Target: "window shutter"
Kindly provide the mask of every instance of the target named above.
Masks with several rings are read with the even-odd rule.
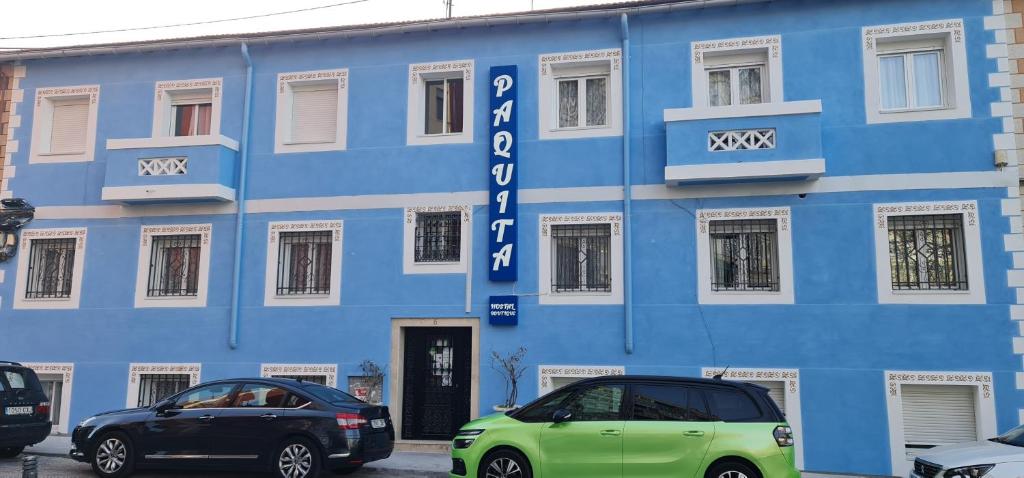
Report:
[[[337,127],[337,117],[338,89],[336,83],[331,83],[330,87],[320,86],[316,89],[310,88],[294,89],[293,94],[291,133],[291,143],[332,143],[336,141]]]
[[[976,424],[975,399],[975,387],[958,385],[902,385],[903,424],[906,445],[924,445],[928,446],[969,442],[978,440]]]
[[[50,152],[59,154],[70,153],[84,153],[86,148],[86,137],[89,115],[89,106],[88,99],[83,99],[79,101],[54,103],[51,131]]]
[[[781,381],[753,381],[752,383],[769,389],[768,394],[780,409],[786,414],[785,389],[785,382]]]

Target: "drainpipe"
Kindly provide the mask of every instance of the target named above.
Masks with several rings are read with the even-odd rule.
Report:
[[[623,129],[623,169],[624,199],[623,203],[624,255],[623,265],[624,269],[624,301],[625,323],[625,350],[627,354],[632,354],[634,350],[633,315],[632,298],[633,293],[632,272],[631,195],[631,159],[630,141],[631,135],[630,114],[630,44],[628,15],[624,12],[621,16],[623,90],[623,109],[622,113]]]
[[[240,161],[239,165],[238,184],[236,197],[237,209],[234,251],[232,290],[230,316],[229,345],[231,349],[237,349],[239,341],[239,303],[241,283],[243,238],[245,220],[249,130],[251,121],[250,114],[252,96],[253,68],[247,45],[244,41],[241,45],[241,54],[246,66],[242,130],[239,146]]]

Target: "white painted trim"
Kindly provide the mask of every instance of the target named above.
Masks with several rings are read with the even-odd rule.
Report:
[[[622,213],[597,213],[561,214],[541,214],[538,218],[540,227],[538,232],[539,254],[538,270],[539,274],[539,303],[543,305],[574,305],[593,304],[600,305],[623,304],[623,258]],[[550,227],[562,224],[611,224],[610,262],[612,287],[610,292],[587,292],[557,293],[551,292],[552,286],[551,268],[552,254],[552,240],[549,236]]]
[[[337,387],[337,380],[338,368],[337,364],[278,364],[262,363],[259,376],[269,378],[283,375],[304,376],[325,376],[328,387]]]
[[[130,363],[126,397],[126,408],[136,408],[138,403],[139,395],[139,379],[142,375],[159,374],[180,374],[189,376],[190,388],[200,383],[201,371],[201,363]]]
[[[785,406],[783,411],[786,415],[786,421],[793,430],[795,443],[794,448],[797,469],[803,470],[804,466],[802,413],[799,369],[787,368],[734,368],[730,367],[722,377],[726,380],[749,382],[780,382],[784,384],[785,398]],[[723,368],[703,367],[701,373],[703,378],[712,378],[717,374],[722,373]]]
[[[820,114],[822,110],[821,100],[802,100],[797,101],[725,106],[719,107],[677,108],[665,109],[663,114],[665,122],[753,117],[776,116],[807,114]]]
[[[560,53],[541,54],[538,58],[539,80],[538,112],[539,116],[538,131],[540,140],[621,136],[623,131],[622,118],[623,102],[621,60],[622,54],[621,48]],[[582,76],[574,74],[559,75],[559,70],[587,68],[586,76],[601,75],[609,75],[606,118],[608,125],[599,127],[558,128],[558,107],[557,82],[560,77]],[[581,113],[581,119],[586,116]]]
[[[62,375],[61,404],[61,410],[59,419],[60,423],[53,432],[63,434],[68,434],[70,429],[69,425],[71,405],[71,400],[73,396],[72,390],[74,374],[74,363],[35,362],[22,362],[22,365],[31,369],[38,375]]]
[[[941,201],[943,202],[897,203],[875,204],[873,208],[875,248],[876,278],[879,304],[986,304],[984,273],[984,266],[981,248],[980,219],[976,201]],[[940,214],[958,214],[962,214],[965,254],[967,266],[968,291],[892,291],[891,266],[889,255],[888,217],[897,216]]]
[[[898,476],[907,476],[911,468],[912,460],[907,460],[904,444],[902,397],[902,385],[912,384],[925,385],[967,385],[977,387],[977,394],[975,398],[978,440],[994,436],[998,433],[995,411],[992,374],[987,372],[939,372],[917,371],[886,371],[886,401],[888,416],[889,438],[891,452],[892,474]]]
[[[133,206],[113,205],[87,206],[46,206],[36,209],[36,219],[111,219],[137,217],[161,217],[207,215],[235,214],[238,206],[234,203],[220,202],[218,203],[179,204],[131,205]]]
[[[784,101],[783,87],[782,44],[780,35],[765,36],[691,42],[690,57],[692,59],[691,72],[692,100],[694,109],[714,109],[709,106],[707,71],[704,62],[708,56],[724,56],[738,54],[752,54],[763,55],[768,73],[767,78],[761,78],[768,81],[767,89],[768,97],[765,103],[780,103]]]
[[[206,307],[209,281],[210,253],[212,241],[212,224],[199,224],[147,225],[141,226],[138,264],[135,290],[134,307],[139,308],[198,307]],[[176,235],[179,234],[200,234],[200,253],[197,283],[197,295],[193,297],[147,297],[152,244],[152,238],[156,236]]]
[[[684,181],[689,182],[724,180],[745,180],[795,178],[817,179],[825,174],[825,159],[804,159],[802,160],[760,161],[713,164],[681,165],[669,166],[665,167],[665,177],[667,185],[672,186]]]
[[[791,230],[791,212],[789,207],[765,207],[759,208],[714,209],[698,209],[695,214],[697,221],[696,260],[697,266],[698,300],[699,304],[720,304],[724,305],[745,304],[794,304],[792,239]],[[708,222],[714,220],[743,220],[745,219],[775,219],[777,226],[779,280],[780,290],[776,292],[744,291],[712,291],[711,255]]]
[[[349,69],[339,69],[285,73],[277,74],[277,84],[275,134],[274,154],[307,152],[342,151],[347,148],[348,90],[348,79]],[[316,143],[289,143],[291,137],[293,86],[300,84],[322,83],[323,82],[334,82],[338,89],[336,134],[334,142]]]
[[[864,74],[866,122],[870,124],[967,118],[972,117],[972,111],[965,44],[965,32],[962,18],[921,22],[863,27],[861,44]],[[877,43],[879,39],[886,41],[915,41],[923,37],[933,38],[941,37],[945,43],[943,56],[945,66],[944,85],[946,90],[945,107],[937,109],[888,112],[881,112]]]
[[[264,307],[310,306],[336,306],[340,304],[342,255],[343,247],[343,220],[319,220],[317,221],[274,221],[268,223],[267,259],[265,274]],[[276,292],[276,286],[279,251],[279,236],[281,232],[299,232],[302,231],[329,231],[333,232],[331,255],[331,273],[330,292],[326,295],[312,295],[278,296]]]
[[[138,138],[108,139],[106,145],[107,150],[135,149],[162,148],[197,146],[222,146],[235,151],[239,150],[239,142],[224,135],[207,135],[203,136],[168,136],[148,138]]]
[[[126,202],[139,201],[174,200],[203,199],[222,201],[235,201],[235,189],[219,184],[170,184],[166,185],[120,186],[102,188],[101,199],[108,201],[122,201]]]
[[[475,102],[474,91],[474,78],[475,60],[469,59],[445,62],[409,64],[407,121],[407,145],[423,145],[473,143],[474,109]],[[424,135],[424,90],[423,81],[428,79],[457,78],[463,77],[463,129],[461,133],[435,135]]]
[[[84,272],[84,260],[86,253],[86,241],[88,228],[23,229],[21,233],[18,258],[17,274],[13,305],[13,309],[78,309],[80,303],[82,279]],[[28,299],[24,297],[27,285],[27,275],[32,241],[38,239],[52,239],[54,238],[72,238],[76,239],[74,263],[72,273],[72,286],[69,298],[55,299]]]
[[[466,273],[469,256],[472,250],[472,205],[452,205],[446,206],[410,207],[404,209],[403,220],[403,274],[443,274]],[[420,213],[437,212],[453,212],[456,211],[461,212],[460,261],[451,263],[415,263],[415,241],[416,215]]]
[[[551,379],[558,378],[579,378],[581,379],[606,376],[620,376],[625,375],[625,367],[612,365],[596,366],[570,365],[538,365],[538,397],[543,396],[556,390],[555,389]]]
[[[191,90],[209,90],[211,101],[211,123],[209,137],[219,137],[221,128],[223,78],[208,78],[203,79],[159,81],[155,85],[155,95],[152,125],[152,138],[169,137],[174,137],[171,131],[172,97],[177,92]]]
[[[83,85],[79,86],[41,88],[36,90],[33,117],[31,146],[29,157],[29,163],[57,163],[93,161],[96,147],[96,138],[98,103],[100,95],[100,85]],[[50,154],[50,136],[52,128],[53,110],[53,102],[62,99],[88,97],[89,108],[86,132],[85,151],[77,154]],[[17,152],[16,146],[11,152]]]

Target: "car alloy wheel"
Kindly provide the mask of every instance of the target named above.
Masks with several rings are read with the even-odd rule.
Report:
[[[523,478],[523,473],[520,465],[510,458],[500,457],[490,462],[486,470],[485,478]]]
[[[292,443],[285,447],[279,456],[278,465],[281,475],[290,478],[303,478],[309,475],[313,465],[313,456],[309,449],[304,445],[300,443]]]
[[[99,469],[106,473],[112,474],[118,472],[124,465],[127,459],[127,448],[123,442],[117,437],[109,437],[103,441],[97,449],[94,460]]]
[[[726,471],[718,476],[718,478],[748,478],[748,476],[742,472],[738,471]]]

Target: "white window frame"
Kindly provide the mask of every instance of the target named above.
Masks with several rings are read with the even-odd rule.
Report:
[[[623,108],[621,49],[596,50],[542,54],[538,56],[539,66],[539,139],[546,140],[619,136],[623,134],[622,116]],[[583,124],[572,127],[558,127],[559,116],[558,85],[561,80],[579,79],[607,77],[606,118],[606,125],[585,126],[586,111],[585,96],[585,81],[580,82],[579,120]]]
[[[543,214],[539,216],[539,286],[540,290],[539,303],[543,305],[579,305],[583,304],[610,305],[623,304],[623,256],[622,213],[580,213],[578,214]],[[551,292],[552,284],[551,270],[552,248],[551,226],[560,225],[580,225],[583,224],[607,224],[611,225],[610,260],[612,287],[610,292],[577,292],[555,293]]]
[[[713,110],[717,112],[725,109],[738,108],[745,110],[768,110],[773,106],[784,102],[783,85],[782,44],[780,35],[736,38],[717,40],[691,42],[691,56],[693,63],[691,71],[692,105],[694,110]],[[719,70],[729,67],[738,67],[762,65],[762,103],[746,105],[740,105],[735,101],[729,106],[710,106],[708,70]],[[733,74],[729,81],[738,83],[738,75]],[[738,88],[733,87],[732,95],[738,95]]]
[[[223,78],[209,78],[207,79],[179,80],[175,81],[160,81],[155,84],[155,98],[152,128],[152,138],[178,138],[179,142],[191,141],[179,138],[220,138],[221,124],[222,90]],[[186,95],[205,95],[207,91],[209,95],[211,104],[211,122],[209,135],[200,135],[180,137],[176,137],[173,130],[174,120],[173,106],[175,96]]]
[[[874,204],[874,226],[877,292],[879,304],[986,304],[985,285],[981,246],[980,217],[976,201],[939,201]],[[888,218],[894,216],[936,215],[937,214],[961,214],[967,272],[968,290],[902,290],[896,291],[892,290],[891,264],[889,255]]]
[[[791,230],[791,211],[789,207],[769,207],[763,208],[702,209],[696,211],[697,224],[696,253],[698,289],[698,300],[700,304],[794,304],[792,235]],[[777,223],[777,232],[779,279],[779,291],[714,291],[712,287],[713,275],[711,268],[711,255],[709,221],[747,220],[748,219],[775,219]]]
[[[265,278],[264,306],[333,306],[340,305],[342,256],[343,246],[343,220],[318,220],[316,221],[276,221],[268,223],[267,259]],[[277,281],[279,249],[279,237],[281,232],[307,232],[310,231],[332,231],[331,268],[331,284],[329,294],[311,294],[277,295]]]
[[[347,146],[348,90],[348,68],[314,71],[282,73],[277,76],[277,92],[275,138],[275,154],[306,152],[345,151]],[[293,111],[292,106],[295,87],[335,84],[338,89],[337,117],[335,141],[309,143],[291,142]]]
[[[134,306],[138,308],[179,307],[206,307],[207,303],[208,280],[210,264],[210,255],[212,244],[212,224],[183,224],[181,225],[154,225],[141,227],[138,265],[135,292]],[[182,297],[183,296],[151,297],[147,295],[148,289],[149,269],[154,236],[183,235],[192,235],[200,235],[200,253],[197,283],[198,288],[196,296]]]
[[[905,91],[907,103],[907,107],[886,109],[879,103],[880,112],[886,114],[919,111],[938,110],[947,108],[948,101],[945,68],[945,49],[926,48],[901,51],[881,53],[877,55],[877,59],[880,63],[883,58],[896,57],[902,57],[904,62],[905,82]],[[916,85],[915,77],[916,73],[913,59],[915,55],[933,53],[938,54],[940,74],[940,93],[942,104],[935,106],[926,106],[922,107],[915,104],[916,100]],[[879,85],[881,85],[881,72],[879,68]]]
[[[862,27],[862,36],[866,122],[870,124],[970,118],[972,113],[964,28],[962,19],[943,20]],[[918,53],[928,51],[941,51],[940,59],[941,83],[943,98],[943,107],[911,108],[913,98],[910,94],[913,82],[912,63],[905,63],[908,87],[907,108],[883,110],[881,103],[881,86],[880,57],[908,53]],[[933,44],[939,40],[943,46],[939,49]]]
[[[17,278],[13,307],[15,309],[78,309],[80,304],[82,280],[86,247],[87,228],[54,228],[50,229],[25,229],[21,233],[18,255]],[[76,241],[75,254],[72,275],[72,283],[70,297],[64,298],[54,298],[32,299],[25,298],[28,279],[27,275],[32,241],[39,239],[64,239],[73,237]]]
[[[728,71],[730,75],[730,104],[725,106],[741,105],[740,98],[739,71],[743,69],[752,69],[756,68],[760,70],[761,81],[760,85],[762,102],[749,104],[755,104],[770,103],[770,97],[769,90],[766,86],[766,74],[767,68],[764,62],[753,62],[711,67],[705,69],[706,75],[710,76],[711,73],[721,71]],[[708,95],[710,103],[710,90]],[[714,106],[717,108],[722,106]]]
[[[50,434],[69,434],[70,409],[74,373],[74,363],[32,362],[22,362],[22,365],[33,370],[38,375],[59,375],[62,377],[60,423]]]
[[[29,159],[29,163],[52,163],[85,162],[94,160],[96,138],[98,105],[100,90],[100,85],[80,85],[82,86],[54,87],[37,89],[33,114],[32,139]],[[88,98],[89,109],[86,135],[85,151],[72,153],[51,153],[50,150],[54,105],[62,100],[82,99]]]
[[[292,376],[326,376],[326,386],[331,387],[337,387],[337,364],[285,364],[263,363],[260,369],[260,377],[271,378],[285,375]]]
[[[189,387],[194,387],[200,383],[201,373],[201,363],[130,363],[126,397],[126,408],[136,408],[138,403],[140,380],[143,375],[172,374],[189,375]]]
[[[461,144],[460,143],[473,143],[474,83],[474,59],[443,62],[411,64],[409,70],[407,128],[407,145]],[[463,131],[459,133],[425,134],[424,118],[425,92],[425,82],[459,77],[463,78]]]
[[[553,378],[577,378],[582,379],[606,376],[620,376],[625,375],[625,367],[612,365],[595,366],[575,365],[538,365],[538,397],[543,396],[554,391]]]
[[[723,379],[728,380],[747,382],[780,382],[784,384],[785,398],[785,406],[783,411],[786,415],[786,421],[793,430],[795,439],[794,450],[796,466],[800,470],[804,469],[803,437],[800,374],[799,369],[785,368],[729,368],[725,372]],[[703,367],[701,373],[702,377],[710,379],[723,372],[726,367]]]
[[[467,269],[469,256],[472,250],[472,205],[450,205],[448,206],[426,206],[405,208],[404,212],[403,243],[403,274],[446,274],[465,273]],[[460,249],[459,261],[453,262],[415,262],[415,235],[417,215],[421,213],[438,213],[440,212],[461,212]]]
[[[912,467],[913,461],[906,459],[902,395],[902,385],[963,385],[976,387],[975,403],[978,440],[998,435],[995,410],[994,387],[991,373],[985,372],[902,371],[885,371],[886,383],[886,401],[892,469],[892,474],[898,476],[907,476]]]

